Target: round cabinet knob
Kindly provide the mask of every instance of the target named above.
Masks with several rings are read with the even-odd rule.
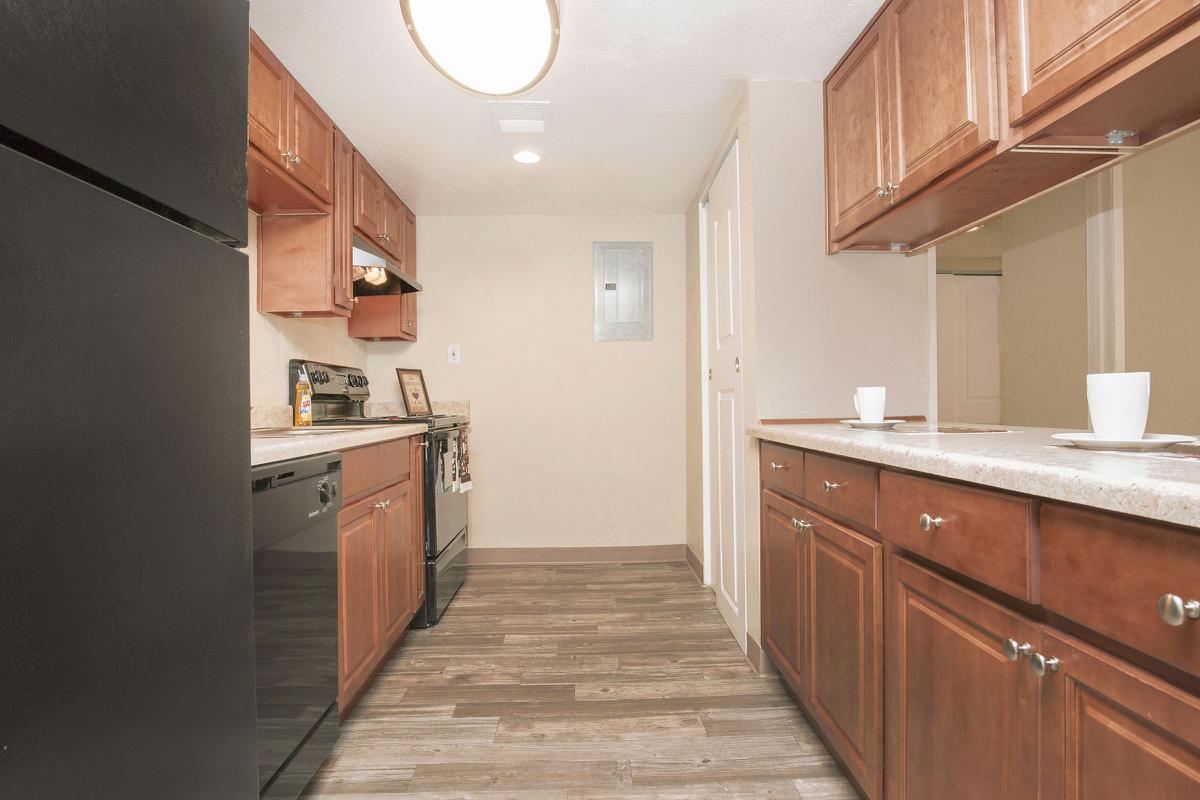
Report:
[[[936,528],[940,528],[944,522],[943,518],[932,516],[927,513],[922,513],[919,518],[919,525],[922,531],[929,532]]]
[[[1053,657],[1047,657],[1038,652],[1034,652],[1029,655],[1029,660],[1030,666],[1035,675],[1039,677],[1044,677],[1047,672],[1057,672],[1060,665],[1060,659]]]
[[[1163,594],[1158,600],[1157,607],[1159,616],[1168,624],[1174,626],[1181,626],[1189,619],[1193,620],[1200,619],[1200,601],[1194,599],[1186,600],[1176,594]]]
[[[882,187],[878,187],[875,193],[877,198],[883,198],[888,195],[888,191]]]
[[[793,527],[798,530],[803,531],[811,528],[813,526],[806,521],[793,518],[792,521]]]
[[[1033,651],[1033,646],[1029,643],[1018,643],[1015,639],[1009,638],[1004,640],[1002,648],[1003,653],[1008,660],[1014,662],[1023,656],[1027,656]]]
[[[777,464],[771,461],[770,466],[771,471],[780,471],[786,469],[787,463]]]
[[[841,488],[842,484],[825,480],[822,485],[825,492],[829,493],[839,488]]]

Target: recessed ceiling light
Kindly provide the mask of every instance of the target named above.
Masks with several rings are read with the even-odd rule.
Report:
[[[559,35],[557,0],[400,0],[406,25],[417,47],[435,68],[451,81],[472,92],[492,96],[513,95],[530,89],[542,79],[551,67],[557,50]]]
[[[528,150],[523,150],[514,153],[513,158],[520,163],[525,164],[535,164],[541,161],[541,156],[536,152]]]

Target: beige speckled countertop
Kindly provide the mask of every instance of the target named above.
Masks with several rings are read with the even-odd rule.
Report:
[[[324,430],[319,427],[311,429],[322,432],[277,436],[264,435],[265,431],[251,431],[251,466],[255,466],[328,452],[338,451],[426,433],[429,427],[425,424],[397,424],[358,427],[352,430]]]
[[[1200,459],[1181,459],[1147,455],[1092,452],[1054,444],[1050,436],[1058,430],[1034,428],[998,433],[915,433],[860,431],[836,424],[753,425],[748,432],[756,438],[966,482],[1188,526],[1200,527]]]

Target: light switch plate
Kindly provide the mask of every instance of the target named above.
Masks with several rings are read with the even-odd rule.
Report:
[[[452,365],[461,363],[461,355],[460,346],[457,344],[448,344],[448,363]]]

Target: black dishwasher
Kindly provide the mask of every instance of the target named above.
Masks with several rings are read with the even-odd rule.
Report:
[[[341,455],[326,454],[252,468],[257,746],[260,797],[284,800],[297,798],[328,755],[338,736],[337,684],[338,676],[338,630],[337,515],[341,505]]]

